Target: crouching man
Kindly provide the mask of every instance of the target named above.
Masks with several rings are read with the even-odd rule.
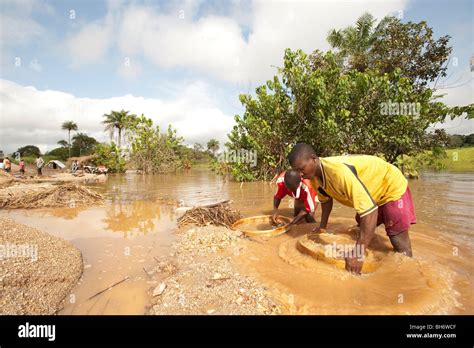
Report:
[[[322,213],[320,225],[315,231],[326,228],[333,204],[333,199],[356,210],[360,229],[360,234],[353,251],[366,250],[375,233],[376,226],[383,223],[387,234],[395,251],[412,257],[411,243],[408,232],[410,225],[416,223],[416,219],[413,202],[407,180],[398,168],[375,156],[361,155],[338,156],[321,158],[317,156],[312,147],[303,143],[298,143],[293,147],[288,158],[292,168],[302,174],[304,178],[310,179],[312,187],[317,190],[319,200],[322,206]],[[363,265],[363,255],[357,255],[350,253],[345,259],[347,270],[356,273],[360,273]]]
[[[292,225],[300,222],[304,219],[306,222],[315,223],[314,214],[317,207],[316,191],[311,186],[309,180],[306,180],[301,177],[300,173],[294,170],[288,170],[280,174],[277,180],[277,190],[274,196],[272,220],[273,224],[279,224],[278,213],[278,209],[282,199],[287,195],[294,198],[294,218],[291,223]]]

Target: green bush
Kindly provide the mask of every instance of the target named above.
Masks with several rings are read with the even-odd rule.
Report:
[[[116,145],[113,141],[111,145],[103,143],[97,144],[96,149],[95,156],[92,160],[92,163],[97,166],[102,165],[106,166],[110,172],[125,172],[126,168],[126,161],[122,152]]]

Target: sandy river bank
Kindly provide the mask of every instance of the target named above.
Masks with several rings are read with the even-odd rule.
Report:
[[[79,279],[83,269],[82,257],[80,251],[69,242],[57,237],[22,224],[8,218],[0,218],[0,314],[56,314],[63,306],[63,302]]]

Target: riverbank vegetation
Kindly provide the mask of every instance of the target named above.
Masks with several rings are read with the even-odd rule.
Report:
[[[285,50],[283,64],[274,78],[256,89],[255,96],[244,94],[239,97],[245,109],[244,113],[235,117],[236,124],[229,136],[230,141],[226,145],[228,150],[244,149],[258,152],[258,163],[255,167],[242,161],[225,163],[226,170],[235,178],[252,180],[257,179],[268,180],[287,166],[286,157],[291,145],[297,142],[305,142],[313,146],[316,152],[322,156],[363,153],[380,156],[390,162],[402,166],[412,156],[423,154],[424,158],[411,162],[417,166],[426,162],[436,162],[449,140],[444,130],[430,130],[434,123],[461,116],[473,117],[473,105],[449,107],[440,101],[432,82],[446,75],[447,64],[452,48],[448,46],[449,35],[434,40],[432,30],[425,22],[413,23],[403,23],[394,17],[386,17],[376,27],[374,18],[368,13],[359,18],[355,25],[341,30],[332,30],[328,36],[328,42],[333,46],[334,51],[323,52],[316,50],[309,54],[299,50]]]

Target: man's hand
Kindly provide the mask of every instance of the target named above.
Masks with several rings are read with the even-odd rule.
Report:
[[[345,269],[350,272],[353,273],[357,274],[361,274],[362,267],[364,262],[360,257],[352,255],[348,255],[345,259]]]
[[[325,233],[327,232],[326,228],[323,228],[319,226],[320,227],[315,227],[312,229],[312,233]]]
[[[294,218],[290,223],[290,225],[294,225],[298,224],[303,220],[307,213],[306,210],[302,209]]]
[[[360,218],[360,233],[356,244],[354,248],[351,252],[346,255],[345,260],[345,266],[346,270],[352,273],[360,274],[362,269],[365,252],[373,237],[375,233],[376,224],[378,215],[378,209],[369,214],[364,216]]]
[[[277,211],[274,211],[271,218],[271,224],[273,225],[277,225],[281,223],[281,219],[280,221],[278,213]]]

